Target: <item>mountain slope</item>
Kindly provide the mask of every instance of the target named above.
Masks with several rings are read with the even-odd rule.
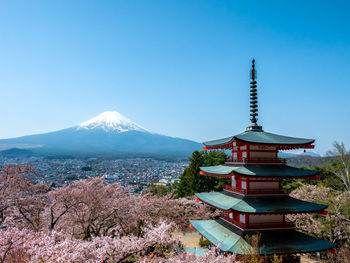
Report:
[[[156,134],[150,132],[144,128],[126,118],[118,112],[105,112],[88,121],[82,123],[74,127],[58,131],[42,134],[26,136],[16,138],[0,140],[0,145],[13,145],[13,147],[20,147],[17,145],[23,145],[35,152],[49,154],[81,154],[90,155],[99,154],[135,156],[158,156],[165,155],[188,156],[195,150],[201,148],[201,144],[193,141]]]

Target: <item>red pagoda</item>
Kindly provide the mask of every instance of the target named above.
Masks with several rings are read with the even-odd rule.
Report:
[[[246,238],[259,233],[260,238],[259,245],[259,253],[266,255],[283,255],[285,261],[299,262],[300,254],[332,249],[337,244],[309,236],[295,230],[294,223],[287,220],[286,216],[291,214],[314,213],[325,215],[327,206],[300,200],[290,197],[288,191],[281,187],[282,180],[301,179],[319,180],[317,171],[291,167],[287,165],[285,160],[278,157],[278,150],[305,149],[314,149],[314,139],[289,137],[266,132],[257,123],[258,110],[257,99],[256,72],[253,59],[251,72],[250,107],[251,125],[247,127],[244,133],[217,140],[204,142],[204,150],[230,150],[232,154],[223,165],[207,167],[201,167],[200,174],[230,179],[230,185],[224,185],[224,192],[196,193],[197,199],[219,210],[221,215],[217,220],[190,220],[191,227],[195,229],[203,236],[216,246],[220,244],[220,250],[240,254],[247,254],[252,248]]]

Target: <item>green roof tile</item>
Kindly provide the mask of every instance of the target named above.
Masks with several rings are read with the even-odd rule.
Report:
[[[318,174],[318,170],[313,170],[298,168],[293,167],[285,165],[270,165],[248,164],[243,165],[222,165],[206,167],[200,167],[201,171],[212,174],[223,175],[228,175],[234,173],[232,172],[239,174],[247,176],[268,177],[274,176],[277,177],[305,177],[312,176]]]
[[[327,208],[327,206],[319,204],[308,202],[296,199],[289,196],[258,196],[260,197],[246,196],[244,197],[223,191],[224,192],[197,193],[195,194],[198,198],[204,202],[223,210],[232,210],[244,213],[290,213],[313,212],[322,210]]]
[[[204,142],[203,144],[207,146],[216,146],[226,144],[236,139],[241,141],[253,143],[270,144],[296,145],[310,144],[315,141],[312,139],[301,138],[291,137],[275,134],[261,131],[247,131],[240,134],[234,136],[228,137],[221,139]]]
[[[249,251],[251,246],[239,235],[222,225],[217,222],[219,220],[190,220],[190,222],[195,229],[203,236],[216,246],[220,245],[220,249],[223,251],[228,251],[240,254],[244,254],[244,251]]]
[[[259,233],[261,234],[259,245],[261,249],[261,254],[270,254],[299,253],[306,253],[330,249],[337,245],[334,243],[319,239],[309,236],[294,230],[272,230],[255,232],[257,231],[241,231],[232,225],[221,219],[216,220],[190,220],[190,222],[195,229],[203,236],[216,246],[220,245],[220,250],[240,254],[246,254],[250,252],[252,248],[249,243],[245,239],[247,235],[251,235]]]

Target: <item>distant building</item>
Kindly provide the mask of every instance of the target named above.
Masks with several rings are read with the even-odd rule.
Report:
[[[165,179],[160,179],[158,183],[161,184],[165,185],[169,184],[169,180]]]
[[[115,181],[119,180],[120,174],[118,173],[116,173],[112,175],[106,175],[105,179],[111,181]]]

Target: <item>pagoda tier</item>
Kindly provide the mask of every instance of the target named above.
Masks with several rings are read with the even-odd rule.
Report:
[[[190,220],[191,225],[204,237],[216,246],[220,246],[220,250],[240,254],[249,254],[253,249],[250,244],[246,241],[247,237],[251,235],[260,234],[260,238],[258,246],[261,254],[269,255],[276,254],[287,254],[308,253],[325,250],[333,248],[336,244],[309,236],[292,229],[255,231],[248,230],[241,230],[234,225],[220,218],[215,220]]]
[[[313,139],[307,139],[283,136],[266,132],[262,131],[247,131],[241,134],[218,140],[204,142],[205,146],[202,149],[209,150],[211,149],[232,150],[232,156],[228,157],[226,161],[229,164],[238,164],[253,163],[257,164],[261,163],[268,164],[285,164],[285,160],[278,157],[278,150],[286,150],[304,148],[314,148]]]
[[[304,149],[311,148],[315,148],[311,144],[316,140],[302,138],[290,137],[261,131],[246,131],[240,134],[228,137],[221,139],[203,142],[205,150],[214,149],[231,149],[236,146],[249,145],[253,145],[260,146],[258,145],[270,146],[279,150],[283,150],[303,148]]]
[[[294,228],[294,224],[286,220],[285,215],[289,214],[312,213],[326,214],[326,205],[317,204],[296,199],[287,195],[283,196],[245,197],[229,193],[225,192],[196,193],[197,201],[201,201],[220,210],[221,217],[241,229],[258,229],[262,230],[267,229],[275,229]]]
[[[197,193],[195,194],[198,199],[212,206],[225,211],[234,211],[243,213],[256,214],[270,214],[283,213],[287,214],[300,213],[305,213],[318,212],[322,211],[328,207],[325,205],[304,201],[291,197],[287,195],[283,196],[259,196],[255,197],[251,196],[241,196],[234,194],[229,193],[224,191],[224,192]]]
[[[206,175],[210,175],[214,176],[230,178],[232,176],[241,176],[253,178],[267,178],[274,177],[272,178],[291,179],[298,179],[315,178],[319,171],[315,170],[297,168],[285,165],[251,164],[244,164],[242,165],[221,165],[206,167],[200,167],[201,174]]]
[[[200,167],[200,174],[230,179],[230,185],[224,185],[224,190],[241,195],[265,195],[269,194],[274,195],[278,195],[289,194],[288,190],[281,187],[282,180],[287,179],[300,179],[318,180],[320,179],[316,176],[319,171],[292,167],[285,165],[257,164],[245,164],[243,165],[220,165],[208,167]]]

